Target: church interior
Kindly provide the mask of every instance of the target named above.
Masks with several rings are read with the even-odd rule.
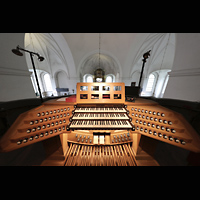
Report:
[[[200,161],[200,66],[200,55],[200,33],[194,33],[0,33],[0,93],[0,166],[108,166],[200,166]]]

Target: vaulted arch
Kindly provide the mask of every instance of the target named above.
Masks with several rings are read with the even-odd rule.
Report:
[[[105,71],[105,75],[110,74],[114,74],[116,77],[117,73],[120,78],[122,74],[122,71],[121,66],[117,58],[115,58],[115,56],[108,52],[103,50],[101,50],[100,58],[99,60],[99,55],[98,50],[96,50],[94,51],[89,53],[83,57],[78,67],[77,73],[80,75],[80,79],[82,80],[82,77],[86,74],[94,74],[94,71],[98,68],[100,68],[104,70]]]
[[[62,50],[58,44],[58,42],[53,38],[51,34],[45,33],[26,33],[25,36],[25,48],[35,52],[37,52],[42,55],[45,59],[43,62],[38,62],[36,58],[34,61],[35,61],[36,68],[39,69],[47,71],[48,71],[52,76],[57,69],[57,67],[61,68],[66,72],[68,77],[70,76],[69,67],[67,61],[67,55],[64,55]],[[32,68],[29,55],[27,54],[26,53],[26,57],[27,63],[29,68]],[[66,44],[65,43],[66,49],[68,46],[64,38],[63,40]],[[58,35],[62,38],[62,35]],[[58,38],[57,39],[59,42]]]
[[[25,48],[30,50],[31,51],[36,52],[43,56],[45,58],[43,62],[39,62],[35,57],[34,60],[35,66],[38,71],[42,71],[41,70],[45,71],[49,74],[52,81],[52,85],[54,93],[55,95],[56,93],[56,87],[60,85],[66,85],[67,81],[68,80],[72,78],[76,77],[76,70],[74,62],[73,57],[66,41],[61,33],[26,33],[25,36],[24,40],[24,44]],[[29,54],[25,54],[28,68],[32,70],[32,65]],[[42,81],[41,86],[42,88],[46,88],[45,87]],[[61,78],[60,83],[58,76]],[[58,71],[63,72],[58,74]]]
[[[59,71],[55,72],[54,76],[55,80],[56,88],[64,88],[68,87],[67,81],[69,78],[67,76],[66,72],[62,70],[57,70]]]
[[[168,69],[172,69],[175,53],[175,44],[176,46],[175,37],[175,33],[154,33],[150,34],[149,34],[140,47],[137,52],[134,58],[132,63],[132,67],[130,71],[130,78],[134,73],[136,71],[141,71],[142,64],[143,54],[149,50],[151,50],[150,55],[145,65],[144,72],[144,77],[146,77],[152,72],[157,70]]]

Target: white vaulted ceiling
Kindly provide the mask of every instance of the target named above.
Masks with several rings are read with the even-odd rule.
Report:
[[[171,33],[101,33],[100,40],[100,54],[102,54],[100,61],[100,65],[105,71],[105,73],[114,73],[112,74],[120,73],[120,78],[131,78],[134,72],[141,71],[142,62],[143,54],[149,50],[151,50],[151,55],[148,62],[145,66],[149,69],[145,71],[148,72],[164,69],[171,69],[173,63],[175,48],[175,34]],[[72,53],[77,71],[77,75],[87,73],[91,73],[96,69],[99,64],[99,33],[62,33]]]
[[[31,48],[44,56],[46,61],[42,63],[36,63],[39,69],[44,70],[50,73],[55,73],[60,70],[65,71],[69,78],[74,77],[81,78],[85,73],[93,74],[94,70],[98,68],[99,64],[99,46],[100,48],[100,67],[105,70],[106,75],[110,73],[115,74],[119,73],[120,80],[132,77],[135,72],[140,72],[142,64],[143,54],[149,50],[151,50],[151,55],[146,64],[146,69],[145,74],[148,74],[153,71],[164,69],[172,69],[175,49],[175,34],[171,33],[101,33],[99,42],[99,33],[32,33],[30,34],[26,34],[25,41],[25,47],[30,49]]]
[[[100,42],[100,52],[103,56],[101,57],[102,61],[101,65],[104,69],[114,73],[121,72],[120,75],[125,77],[129,74],[128,70],[124,71],[124,67],[128,68],[127,64],[134,56],[134,52],[130,54],[130,51],[134,50],[133,45],[137,49],[138,43],[142,43],[143,39],[149,34],[142,34],[138,35],[138,33],[101,33]],[[99,33],[62,33],[67,42],[71,50],[77,69],[78,74],[86,68],[88,67],[85,63],[92,61],[95,68],[100,60],[96,59],[99,52]],[[107,63],[111,63],[110,67],[112,70],[107,68]],[[96,60],[96,63],[93,62]],[[131,57],[127,56],[130,55]]]
[[[67,44],[61,33],[26,33],[25,36],[25,48],[31,51],[37,52],[42,55],[45,59],[43,62],[39,62],[36,58],[35,60],[35,64],[37,69],[46,71],[52,75],[53,78],[57,71],[64,71],[70,79],[70,76],[76,77],[76,70],[74,64],[73,58],[71,54],[71,52]],[[26,54],[25,53],[27,62],[28,68],[32,69],[32,64],[30,63],[30,59],[28,54]]]

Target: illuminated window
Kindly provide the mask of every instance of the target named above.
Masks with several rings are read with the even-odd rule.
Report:
[[[93,82],[93,78],[90,74],[88,77],[87,75],[86,82]]]
[[[107,76],[106,78],[106,82],[113,82],[113,81],[111,76]]]
[[[105,82],[115,82],[115,75],[113,74],[107,74],[106,79],[105,77]]]
[[[146,90],[148,92],[152,92],[155,79],[155,75],[154,74],[150,74],[147,85]]]
[[[162,89],[162,95],[163,97],[167,84],[169,79],[169,75],[167,75]]]
[[[45,86],[46,91],[53,91],[51,81],[49,74],[46,73],[44,76],[44,80]]]
[[[35,93],[37,93],[37,87],[34,75],[32,73],[31,78],[32,83]]]

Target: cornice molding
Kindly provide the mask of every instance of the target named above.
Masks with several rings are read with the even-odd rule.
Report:
[[[7,75],[22,76],[29,76],[33,73],[31,72],[29,72],[28,69],[26,70],[15,69],[9,68],[0,67],[0,75]]]
[[[171,69],[173,70],[170,72],[168,72],[169,76],[171,77],[175,77],[190,76],[200,76],[200,68],[193,68],[189,69],[175,70]]]

